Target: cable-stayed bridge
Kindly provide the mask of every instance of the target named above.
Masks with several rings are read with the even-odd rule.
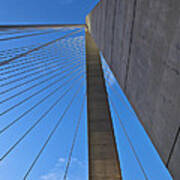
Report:
[[[124,112],[120,110],[119,101],[130,115],[133,120],[134,111],[125,99],[118,92],[116,87],[112,86],[113,82],[110,71],[95,43],[88,29],[85,25],[29,25],[27,26],[5,26],[1,28],[0,37],[1,54],[0,65],[0,102],[1,106],[0,111],[1,120],[0,133],[2,140],[0,162],[3,162],[14,156],[19,146],[26,142],[30,142],[27,138],[37,134],[37,142],[33,142],[30,148],[27,152],[27,157],[30,153],[34,157],[26,163],[23,169],[20,179],[31,179],[31,175],[36,166],[52,141],[56,136],[57,132],[66,128],[66,131],[71,131],[65,124],[65,119],[71,119],[70,123],[73,128],[71,139],[68,146],[67,159],[61,179],[68,179],[72,161],[73,153],[78,141],[78,135],[81,125],[87,123],[87,130],[82,134],[85,138],[85,133],[87,133],[88,139],[88,169],[89,179],[95,180],[105,179],[109,180],[126,179],[124,171],[128,171],[120,152],[123,146],[119,147],[117,132],[114,130],[119,126],[128,143],[134,158],[138,167],[136,174],[140,174],[141,179],[152,179],[153,176],[148,169],[147,162],[144,162],[143,155],[139,153],[137,149],[140,148],[145,156],[153,153],[145,151],[141,146],[137,147],[138,142],[134,142],[133,137],[125,121],[121,116]],[[170,180],[170,175],[166,172],[164,167],[157,170],[164,175],[161,176]],[[119,124],[114,124],[113,119],[117,119]],[[139,130],[133,132],[137,135]],[[8,142],[3,138],[8,137]],[[84,117],[87,111],[87,119]],[[139,143],[144,146],[143,141]],[[60,141],[65,137],[61,136]],[[156,157],[154,161],[158,161]]]

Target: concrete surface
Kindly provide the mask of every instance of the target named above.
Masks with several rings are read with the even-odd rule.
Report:
[[[160,155],[164,163],[168,168],[175,180],[180,180],[180,135],[177,133],[180,126],[180,1],[178,0],[119,0],[102,0],[92,11],[87,18],[87,24],[90,32],[95,40],[96,44],[103,53],[106,60],[128,98],[135,110],[140,120],[156,148]]]
[[[87,90],[88,124],[88,133],[89,155],[89,180],[120,180],[121,178],[120,168],[118,156],[112,123],[111,115],[110,113],[105,84],[99,52],[96,46],[89,33],[86,31],[86,48],[87,70]]]

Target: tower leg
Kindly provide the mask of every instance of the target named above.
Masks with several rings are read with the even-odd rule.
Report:
[[[88,122],[88,134],[89,156],[89,180],[121,180],[121,175],[119,162],[116,144],[114,134],[111,116],[108,101],[107,94],[103,72],[100,58],[99,51],[89,32],[86,32],[86,44],[87,76],[87,88]]]

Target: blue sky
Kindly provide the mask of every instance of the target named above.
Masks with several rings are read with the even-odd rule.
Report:
[[[17,85],[21,86],[0,96],[0,102],[34,85],[34,88],[11,99],[0,105],[0,113],[1,113],[52,83],[53,85],[42,92],[1,116],[0,129],[1,130],[42,99],[47,96],[49,97],[24,117],[0,135],[0,157],[37,121],[66,90],[73,85],[72,89],[47,115],[16,147],[9,155],[0,162],[0,179],[12,180],[18,180],[22,178],[42,146],[50,132],[70,101],[76,90],[80,87],[81,82],[83,82],[83,86],[74,101],[71,108],[68,111],[59,127],[29,175],[27,179],[38,180],[57,180],[62,179],[67,161],[78,117],[80,112],[80,108],[85,90],[85,33],[84,29],[72,28],[61,28],[53,33],[37,36],[2,42],[0,45],[1,61],[9,59],[11,56],[28,50],[72,32],[78,31],[77,33],[59,41],[36,52],[31,53],[24,58],[20,58],[5,66],[6,69],[1,69],[0,93]],[[144,176],[133,151],[125,134],[119,119],[120,118],[137,155],[145,173],[149,179],[170,180],[171,178],[150,141],[113,75],[101,55],[105,74],[106,82],[109,95],[118,110],[119,117],[115,114],[114,108],[111,106],[112,115],[115,131],[121,165],[122,173],[125,180],[145,180]],[[88,179],[87,130],[87,120],[86,107],[84,109],[77,140],[73,153],[68,175],[69,180],[83,180]],[[51,96],[48,95],[60,86],[63,87]],[[21,84],[35,78],[35,80],[22,86]],[[25,79],[17,80],[25,75],[29,75]],[[82,80],[77,81],[77,77],[83,76]],[[46,76],[41,77],[42,74],[46,74]],[[38,59],[40,55],[43,59]],[[1,38],[8,36],[2,35]],[[48,31],[46,30],[37,30],[40,31]],[[35,74],[32,72],[40,72]],[[59,77],[62,80],[58,81]]]
[[[0,117],[0,130],[1,130],[34,105],[47,96],[48,98],[20,120],[0,135],[0,157],[44,114],[67,89],[74,85],[71,90],[62,99],[33,130],[16,147],[9,155],[0,162],[0,180],[18,180],[22,179],[53,127],[60,117],[76,91],[80,86],[81,88],[71,107],[68,111],[56,132],[41,155],[28,177],[31,180],[57,180],[62,179],[76,126],[84,93],[86,88],[85,83],[85,33],[84,29],[70,28],[61,28],[52,33],[19,39],[0,42],[0,61],[7,60],[19,54],[27,51],[72,32],[81,31],[72,35],[38,51],[30,54],[24,58],[20,58],[4,67],[8,69],[0,69],[0,102],[34,85],[35,87],[30,90],[0,104],[0,114],[4,111],[51,84],[52,86],[15,108]],[[135,152],[148,178],[154,180],[170,180],[172,179],[163,164],[126,98],[109,68],[102,57],[103,64],[107,87],[109,96],[118,110],[118,117],[111,104],[111,109],[123,177],[126,180],[144,180],[145,178],[133,151],[125,134],[124,128],[132,144],[135,148]],[[56,1],[38,0],[27,1],[17,0],[18,1],[2,0],[0,10],[0,24],[18,23],[19,24],[23,23],[27,24],[38,23],[46,24],[51,23],[67,24],[80,23],[85,23],[85,16],[97,2],[89,0],[66,0]],[[87,120],[86,107],[84,107],[76,144],[73,153],[68,175],[68,180],[84,180],[88,179],[87,144]],[[30,29],[29,32],[21,32],[16,35],[22,35],[26,34],[52,31],[55,29],[41,30]],[[8,32],[0,32],[0,38],[13,37],[15,34],[4,35]],[[63,86],[57,92],[50,96],[49,94],[60,86]],[[6,93],[1,92],[19,85],[20,86]],[[17,30],[8,30],[9,34]],[[33,79],[33,82],[22,84]],[[26,75],[25,79],[17,80]],[[81,74],[83,79],[78,80]],[[35,74],[31,73],[38,72]]]
[[[1,0],[0,13],[0,24],[35,24],[33,23],[47,24],[51,23],[52,24],[56,23],[61,24],[72,24],[85,23],[85,17],[90,11],[98,1],[99,0],[44,0],[33,0],[29,1],[19,0]]]
[[[144,129],[140,123],[135,113],[127,99],[110,69],[106,63],[102,55],[101,55],[106,82],[106,86],[108,91],[110,105],[115,132],[117,145],[121,164],[122,174],[125,180],[133,180],[131,179],[140,180],[144,180],[148,179],[153,180],[170,180],[172,179],[166,168],[162,162],[159,156],[146,133]],[[135,151],[131,150],[133,145],[134,150]]]
[[[57,82],[49,88],[17,107],[0,117],[0,129],[1,129],[16,119],[24,112],[31,108],[35,104],[36,104],[50,93],[54,91],[54,89],[62,85],[62,88],[55,93],[16,123],[10,128],[2,134],[0,134],[0,152],[1,156],[33,125],[56,100],[60,96],[71,86],[73,85],[73,81],[78,79],[81,73],[84,77],[81,81],[81,85],[83,81],[83,87],[79,93],[72,106],[64,118],[60,127],[57,132],[48,145],[42,156],[33,170],[28,179],[37,179],[41,180],[48,179],[48,180],[59,179],[63,174],[71,144],[75,128],[79,113],[79,109],[85,90],[85,47],[84,28],[80,32],[67,38],[57,42],[48,47],[27,56],[27,60],[24,58],[19,59],[15,62],[4,67],[10,69],[1,70],[1,74],[10,70],[16,70],[0,76],[1,79],[9,77],[9,78],[5,80],[1,80],[0,87],[1,92],[7,89],[14,87],[37,77],[43,74],[47,75],[29,83],[28,83],[0,96],[0,101],[47,79],[52,76],[57,75],[39,86],[38,85],[32,89],[0,105],[0,112],[4,111],[43,88],[54,82]],[[71,99],[77,88],[79,88],[80,83],[78,80],[71,90],[39,124],[32,132],[27,135],[24,139],[0,164],[0,179],[15,180],[21,179],[27,170],[43,144],[54,125],[63,112],[66,106]],[[84,110],[77,142],[78,146],[74,149],[72,162],[69,174],[71,179],[83,179],[87,177],[87,152],[86,123],[85,119],[86,115]],[[71,32],[79,30],[77,29],[62,29],[59,32],[32,38],[32,37],[24,39],[15,40],[11,40],[11,43],[1,43],[1,53],[5,55],[1,57],[1,61],[8,59],[11,54],[14,54],[12,50],[6,58],[8,48],[12,49],[16,47],[20,52],[24,49],[24,45],[28,49],[50,41]],[[1,85],[7,82],[11,82],[25,75],[29,75],[24,79],[3,86]],[[27,72],[22,74],[17,74],[30,69],[36,67],[34,71]],[[38,54],[44,57],[41,61],[37,59]],[[56,66],[49,65],[45,62],[53,62]],[[32,72],[38,72],[39,70],[43,70],[42,72],[32,75]],[[57,81],[61,76],[65,76],[62,80]],[[10,76],[16,72],[16,76],[10,77]],[[36,46],[31,46],[36,42]],[[17,69],[23,66],[23,69]],[[26,64],[22,64],[25,60]],[[50,69],[46,69],[47,65]],[[62,74],[65,69],[67,71]],[[69,83],[68,79],[72,80]],[[38,62],[42,64],[35,64]],[[48,74],[47,72],[52,72]]]

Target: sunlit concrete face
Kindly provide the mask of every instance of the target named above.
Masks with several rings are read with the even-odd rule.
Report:
[[[89,33],[86,31],[86,48],[87,70],[87,96],[88,118],[88,130],[89,152],[89,180],[119,180],[121,179],[119,163],[113,129],[111,117],[107,97],[107,93],[106,91],[102,68],[100,61],[100,57],[99,52],[96,46]]]
[[[170,172],[175,179],[180,179],[180,173],[179,169],[180,165],[180,137],[179,133],[180,123],[180,113],[179,109],[180,105],[180,47],[179,43],[180,37],[180,15],[179,13],[180,1],[176,0],[172,2],[169,0],[150,1],[134,0],[102,0],[90,14],[88,17],[88,24],[92,35],[98,47],[102,52],[106,60],[128,98],[135,110],[140,120],[160,155],[164,163],[168,168]]]

